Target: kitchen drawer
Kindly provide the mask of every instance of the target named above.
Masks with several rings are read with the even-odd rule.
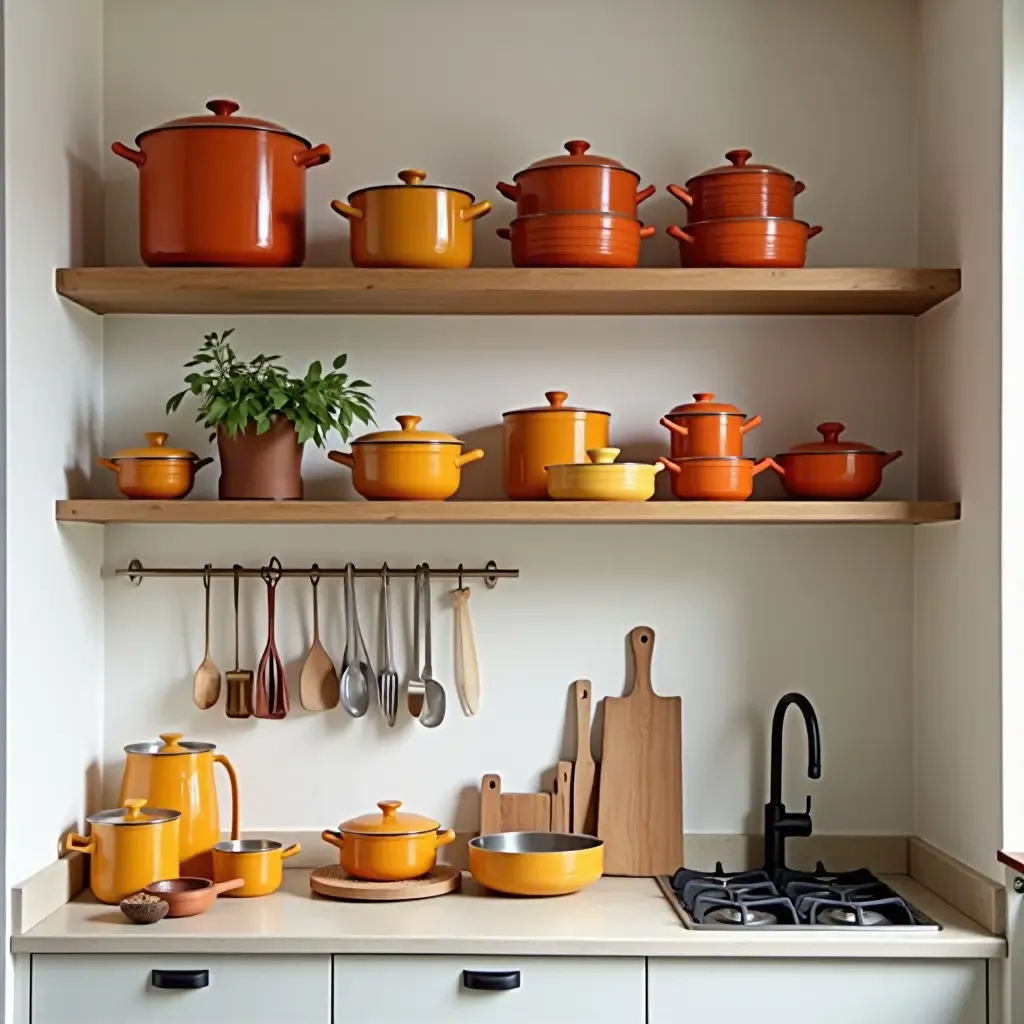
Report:
[[[331,965],[329,956],[243,956],[39,954],[32,956],[32,1024],[236,1024],[331,1024]],[[176,990],[154,987],[153,971],[208,972],[206,987]],[[175,978],[155,980],[173,983]]]
[[[646,1021],[645,992],[646,967],[643,958],[551,957],[415,956],[336,956],[334,968],[335,1012],[338,1024],[469,1024],[642,1024]],[[490,990],[468,986],[501,983],[507,977],[506,985],[518,981],[518,987]],[[464,980],[463,972],[478,972]]]

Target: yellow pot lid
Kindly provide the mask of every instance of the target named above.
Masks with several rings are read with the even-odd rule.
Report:
[[[123,748],[126,753],[133,754],[172,755],[192,754],[210,752],[216,749],[215,744],[202,741],[183,741],[183,734],[160,734],[159,741],[152,741],[130,744]]]
[[[92,824],[125,825],[138,825],[155,824],[171,821],[181,817],[180,811],[160,808],[146,807],[147,801],[139,798],[124,800],[124,807],[101,811],[88,817],[88,822]]]
[[[183,449],[165,447],[169,435],[162,432],[149,432],[144,435],[149,444],[145,447],[126,449],[117,452],[112,458],[113,460],[144,459],[184,459],[193,460],[199,458],[194,452]]]
[[[401,801],[387,800],[378,802],[381,814],[371,813],[350,819],[339,826],[340,832],[367,835],[406,835],[434,831],[440,827],[438,822],[420,815],[397,811],[401,806]]]
[[[576,414],[580,413],[604,416],[611,416],[608,412],[564,405],[568,395],[565,391],[549,391],[544,394],[548,402],[547,406],[532,407],[514,410],[503,413],[503,417],[515,416],[526,413],[539,413],[560,412]]]
[[[589,472],[600,472],[609,469],[632,469],[636,468],[651,469],[656,473],[664,468],[662,464],[632,463],[619,463],[615,461],[620,453],[620,449],[616,448],[587,449],[587,455],[591,459],[591,463],[576,463],[546,466],[545,469],[568,469],[583,470]]]
[[[359,438],[352,444],[423,443],[462,445],[462,441],[447,433],[422,430],[418,430],[418,425],[421,421],[421,417],[413,415],[400,415],[395,418],[402,429],[373,432]]]
[[[475,197],[470,193],[464,190],[447,186],[424,185],[428,175],[425,171],[417,169],[405,169],[398,172],[398,177],[402,184],[397,185],[392,183],[382,185],[365,187],[349,194],[348,198],[350,202],[357,196],[364,193],[392,189],[402,189],[407,187],[418,188],[424,191],[438,191],[459,193],[467,196],[472,204]]]

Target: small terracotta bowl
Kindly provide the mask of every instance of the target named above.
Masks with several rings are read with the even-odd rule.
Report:
[[[159,880],[152,883],[143,890],[148,894],[159,897],[168,904],[167,916],[171,918],[193,916],[205,912],[215,901],[218,894],[244,886],[244,879],[238,878],[216,883],[204,878],[190,877],[183,878]]]

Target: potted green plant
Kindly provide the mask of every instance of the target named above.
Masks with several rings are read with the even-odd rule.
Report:
[[[292,377],[286,368],[277,364],[278,355],[259,355],[249,362],[238,359],[229,341],[233,329],[207,334],[201,347],[184,368],[197,368],[183,379],[189,387],[168,399],[166,413],[175,412],[187,394],[199,396],[198,421],[211,430],[210,441],[217,440],[221,466],[218,496],[222,499],[302,499],[301,463],[303,446],[309,440],[323,448],[329,430],[336,430],[344,441],[349,441],[353,422],[373,423],[373,402],[365,390],[371,385],[361,380],[352,380],[342,371],[348,356],[339,355],[326,375],[319,361],[311,363],[304,377]]]

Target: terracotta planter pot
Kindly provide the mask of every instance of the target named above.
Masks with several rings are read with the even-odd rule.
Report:
[[[304,497],[301,473],[302,450],[294,424],[283,417],[277,417],[265,434],[257,435],[255,422],[250,422],[245,431],[229,438],[223,425],[218,431],[218,444],[221,467],[219,494],[220,500],[300,500]]]
[[[689,223],[685,231],[674,224],[666,232],[680,243],[681,264],[688,267],[775,268],[800,268],[805,264],[807,241],[823,231],[821,226],[812,227],[801,221],[778,218],[736,218]]]
[[[547,214],[515,219],[510,227],[496,230],[499,236],[511,241],[512,262],[515,267],[586,267],[635,268],[639,260],[641,240],[654,234],[655,227],[645,227],[635,219],[620,215],[595,212]]]

